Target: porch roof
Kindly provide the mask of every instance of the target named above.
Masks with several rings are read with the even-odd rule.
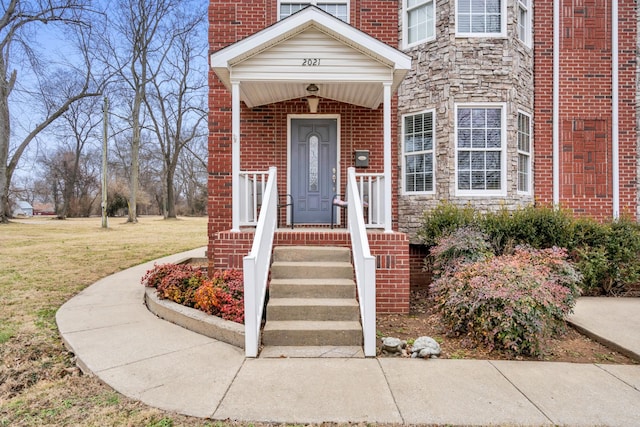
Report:
[[[383,86],[388,83],[394,92],[411,66],[411,57],[321,10],[314,6],[310,6],[260,31],[212,54],[210,59],[212,68],[227,88],[231,88],[233,82],[239,83],[241,100],[250,108],[257,106],[308,96],[307,88],[311,83],[318,87],[317,96],[370,108],[377,108],[383,100]]]

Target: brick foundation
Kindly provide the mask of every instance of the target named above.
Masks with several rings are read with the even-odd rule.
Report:
[[[408,313],[410,296],[409,245],[407,236],[403,233],[386,233],[373,231],[368,233],[371,254],[376,257],[376,270],[377,312],[382,313]],[[209,270],[230,268],[243,269],[243,257],[250,252],[254,234],[253,229],[236,233],[229,231],[216,232],[212,247],[210,245]],[[295,245],[310,246],[330,246],[351,247],[351,241],[349,233],[343,229],[334,230],[302,229],[290,230],[278,230],[274,238],[274,246],[291,246]]]

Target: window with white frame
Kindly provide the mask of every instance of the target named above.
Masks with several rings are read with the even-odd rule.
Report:
[[[403,17],[404,22],[403,29],[404,40],[405,46],[409,46],[435,38],[435,0],[403,0],[403,6],[404,10]]]
[[[518,19],[517,23],[518,27],[518,37],[525,45],[530,46],[531,44],[531,16],[530,5],[532,0],[518,0],[518,16],[517,14]]]
[[[458,195],[499,195],[504,194],[505,162],[504,138],[505,132],[504,121],[504,105],[474,106],[459,105],[456,110],[456,186]]]
[[[456,30],[458,35],[469,36],[500,36],[505,34],[506,27],[505,22],[506,11],[505,6],[505,0],[456,0]]]
[[[310,4],[314,5],[328,13],[343,21],[348,22],[349,17],[348,10],[349,3],[348,0],[336,0],[332,2],[325,2],[314,0],[303,1],[305,0],[301,0],[292,2],[279,1],[279,19],[283,19],[297,12]]]
[[[403,157],[404,193],[428,193],[434,191],[434,111],[429,111],[416,114],[403,116]]]
[[[530,116],[522,112],[518,112],[518,119],[517,147],[518,151],[518,177],[517,188],[518,192],[530,194],[531,192],[531,121]]]

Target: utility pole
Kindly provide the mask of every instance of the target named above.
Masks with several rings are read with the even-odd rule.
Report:
[[[107,96],[104,97],[103,112],[103,141],[102,164],[102,201],[101,205],[102,217],[102,228],[108,228],[107,205],[107,151],[108,129],[108,114],[109,102]]]

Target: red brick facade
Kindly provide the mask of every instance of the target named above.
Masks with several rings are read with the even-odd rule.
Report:
[[[209,71],[209,200],[208,250],[211,268],[242,268],[242,258],[249,253],[254,232],[231,233],[232,221],[231,94],[214,73]],[[274,166],[278,169],[278,189],[281,196],[286,194],[287,181],[288,118],[294,115],[309,114],[308,105],[303,98],[249,109],[241,103],[241,169],[265,171]],[[317,116],[328,115],[339,117],[340,194],[344,194],[348,167],[353,166],[354,150],[370,150],[370,163],[366,173],[383,173],[383,108],[372,109],[322,99],[317,110]],[[369,233],[371,252],[377,259],[378,311],[383,312],[407,312],[409,307],[409,268],[407,236],[401,233],[375,233]],[[209,40],[212,53],[265,28],[277,21],[277,2],[272,0],[233,2],[211,0],[209,11]],[[380,0],[372,1],[350,1],[350,24],[381,41],[396,47],[398,34],[398,2]],[[278,232],[274,245],[322,245],[351,246],[347,232],[313,232],[303,230],[299,232]],[[397,230],[397,190],[394,185],[392,221]],[[397,140],[397,121],[392,119],[392,142]],[[392,118],[397,117],[397,101],[395,95],[392,100]],[[280,224],[286,224],[286,211],[280,209]],[[392,165],[399,163],[394,143]],[[393,182],[397,182],[397,167],[392,170]]]
[[[560,157],[559,176],[560,180],[559,197],[561,206],[579,214],[602,219],[611,219],[613,215],[612,96],[612,26],[611,3],[592,0],[578,2],[563,0],[560,5],[559,98],[559,145]],[[636,73],[637,7],[635,2],[624,0],[619,2],[619,121],[620,214],[636,217],[637,191]],[[535,165],[534,170],[536,199],[546,204],[553,202],[552,134],[553,116],[553,0],[535,1],[534,20],[535,59],[534,64],[535,91],[534,136]]]

